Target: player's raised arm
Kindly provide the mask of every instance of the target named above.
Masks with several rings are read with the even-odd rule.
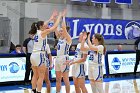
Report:
[[[44,29],[46,30],[42,31],[41,35],[44,39],[46,36],[46,35],[54,31],[57,27],[59,23],[62,16],[62,13],[60,12],[58,17],[56,21],[52,27],[48,29]]]
[[[46,26],[46,28],[50,28],[48,26],[48,24],[50,21],[55,21],[55,20],[58,15],[58,11],[54,10],[50,18],[48,18],[50,19],[44,22],[44,23]]]
[[[85,43],[88,35],[90,35],[88,33],[84,32],[83,37],[81,42],[81,46],[80,50],[83,51],[89,51],[89,47],[88,46],[84,46]]]
[[[98,48],[94,45],[91,43],[90,38],[90,33],[88,36],[88,45],[90,50],[94,51],[98,51]]]
[[[66,8],[63,12],[62,17],[63,15],[62,24],[62,28],[64,32],[64,35],[69,45],[70,44],[72,43],[72,39],[68,32],[70,29],[70,27],[67,27],[66,24],[65,15],[66,17],[66,11],[67,13]]]

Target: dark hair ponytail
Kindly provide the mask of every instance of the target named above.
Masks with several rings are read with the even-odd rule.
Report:
[[[37,23],[35,21],[31,26],[31,30],[29,32],[32,34],[36,34],[37,32],[37,26],[36,28]]]
[[[101,41],[100,39],[99,44],[103,45],[104,47],[104,55],[106,52],[106,48],[104,43],[104,39],[102,35],[101,36]]]
[[[37,21],[39,22],[34,22],[31,26],[31,28],[30,33],[35,34],[37,33],[37,30],[40,30],[40,26],[43,26],[44,25],[44,21]]]

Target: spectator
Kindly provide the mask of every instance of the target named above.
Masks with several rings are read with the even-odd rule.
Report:
[[[29,31],[29,38],[25,39],[25,41],[23,43],[23,50],[26,55],[26,67],[25,78],[24,79],[25,85],[28,85],[29,83],[29,78],[31,70],[31,65],[30,58],[33,48],[34,41],[33,38],[33,33],[32,35],[31,31]],[[33,72],[32,71],[31,78],[33,76]]]
[[[122,45],[118,44],[120,45],[117,45],[117,49],[114,49],[114,51],[122,51]]]
[[[17,44],[15,50],[10,53],[11,54],[19,54],[24,53],[22,50],[22,46],[18,44],[18,46]]]
[[[74,45],[73,44],[70,48],[69,55],[75,55],[76,46]]]
[[[136,61],[134,69],[134,75],[136,75],[137,69],[139,64],[140,58],[140,37],[135,41],[135,45],[136,55]]]
[[[70,51],[71,51],[75,52],[76,48],[73,44],[70,49]]]

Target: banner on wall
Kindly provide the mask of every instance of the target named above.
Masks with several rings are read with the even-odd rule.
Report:
[[[81,31],[91,32],[91,36],[92,35],[96,33],[99,33],[103,35],[105,39],[134,39],[140,36],[140,21],[126,20],[117,20],[109,19],[111,20],[103,19],[99,19],[83,18],[66,18],[67,23],[70,27],[70,33],[72,38],[78,38],[79,35]]]
[[[132,0],[116,0],[115,3],[122,4],[132,4]]]
[[[91,2],[98,3],[110,3],[112,1],[110,0],[91,0]]]
[[[87,2],[87,0],[70,0],[72,1],[76,1],[83,2]]]
[[[115,0],[115,3],[120,4],[132,4],[132,0]],[[91,0],[91,2],[98,3],[111,3],[111,0]],[[86,2],[88,1],[86,0],[70,0],[73,1]]]

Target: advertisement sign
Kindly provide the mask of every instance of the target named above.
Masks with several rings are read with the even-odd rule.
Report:
[[[132,4],[132,0],[116,0],[115,3],[120,4]]]
[[[107,19],[109,20],[105,19],[100,19],[84,18],[66,18],[67,24],[69,27],[70,25],[70,33],[72,38],[78,38],[79,34],[83,31],[90,32],[91,34],[92,35],[96,33],[99,33],[103,35],[104,37],[104,39],[134,39],[140,36],[140,21],[126,20],[121,20]]]
[[[0,82],[16,81],[23,81],[25,76],[25,70],[26,58],[24,57],[14,57],[12,58],[0,58]]]
[[[112,74],[123,73],[127,73],[134,72],[134,68],[136,60],[136,53],[129,53],[125,54],[108,54],[108,59],[109,69],[109,73]],[[138,65],[138,68],[137,70],[139,73],[140,69],[140,65]]]
[[[91,0],[91,2],[98,3],[110,3],[112,1],[110,0]]]

